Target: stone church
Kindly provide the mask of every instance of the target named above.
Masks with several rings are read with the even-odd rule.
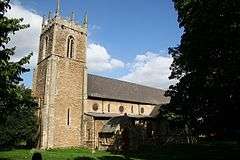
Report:
[[[39,132],[39,138],[38,147],[45,149],[50,148],[73,147],[84,147],[100,149],[108,149],[116,144],[121,147],[121,139],[114,143],[114,138],[119,137],[123,131],[123,125],[132,128],[142,126],[140,130],[134,130],[136,131],[132,138],[144,138],[148,133],[148,137],[152,137],[154,132],[152,123],[160,105],[169,102],[168,98],[164,97],[164,91],[162,90],[136,84],[109,78],[93,75],[87,73],[86,58],[87,37],[88,23],[87,15],[85,15],[82,23],[78,24],[74,19],[74,15],[69,18],[63,18],[60,13],[60,5],[58,0],[57,8],[54,16],[49,15],[47,20],[43,19],[40,41],[38,59],[37,65],[34,72],[32,94],[38,100]],[[131,142],[131,136],[129,138]]]

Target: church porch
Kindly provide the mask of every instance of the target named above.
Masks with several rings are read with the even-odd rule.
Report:
[[[150,116],[136,115],[125,115],[113,113],[99,113],[89,112],[85,113],[84,124],[84,146],[88,148],[103,150],[123,150],[131,148],[131,150],[137,149],[138,146],[146,144],[154,144],[154,128],[155,118]]]

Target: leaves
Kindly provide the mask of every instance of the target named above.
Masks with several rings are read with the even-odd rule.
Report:
[[[35,115],[36,109],[36,105],[33,98],[31,96],[31,90],[27,89],[23,86],[18,85],[22,81],[21,74],[30,71],[24,65],[29,63],[30,58],[32,55],[32,53],[22,58],[17,62],[12,62],[10,57],[15,55],[15,47],[11,48],[6,48],[6,44],[11,40],[9,36],[14,33],[29,26],[29,25],[20,24],[24,19],[7,18],[5,15],[6,11],[11,8],[9,4],[9,0],[0,0],[0,83],[0,134],[0,146],[14,145],[22,141],[25,141],[32,137],[35,132],[36,128],[36,119]]]
[[[205,127],[215,130],[222,130],[225,128],[240,128],[240,125],[235,123],[237,115],[239,115],[240,111],[239,107],[240,101],[240,51],[239,47],[240,41],[240,1],[236,0],[229,1],[225,0],[173,0],[176,9],[178,13],[178,18],[179,26],[184,28],[184,32],[182,36],[180,45],[173,48],[169,48],[169,54],[171,54],[174,60],[171,66],[172,73],[171,71],[170,79],[179,79],[179,83],[174,86],[170,86],[168,91],[164,94],[171,97],[171,101],[168,107],[170,111],[183,116],[185,122],[190,122],[194,128],[198,128],[200,124],[199,119],[203,119]]]

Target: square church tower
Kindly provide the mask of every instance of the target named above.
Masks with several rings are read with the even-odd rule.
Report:
[[[80,146],[82,141],[81,136],[83,112],[83,107],[86,96],[87,85],[86,62],[87,29],[87,16],[85,16],[82,24],[77,24],[74,20],[74,15],[72,14],[71,19],[65,19],[60,16],[60,4],[58,0],[56,12],[53,17],[49,14],[47,21],[43,18],[41,35],[40,36],[40,40],[38,60],[34,75],[33,90],[33,96],[37,98],[40,110],[39,115],[40,113],[41,119],[39,147],[42,148],[65,147],[76,146]]]

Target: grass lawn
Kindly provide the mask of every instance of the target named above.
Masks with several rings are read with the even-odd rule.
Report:
[[[192,159],[197,160],[205,160],[203,159],[209,160],[240,159],[240,145],[232,144],[199,144],[197,145],[175,145],[162,147],[146,147],[136,152],[123,155],[115,154],[109,152],[101,151],[97,151],[94,153],[91,152],[91,150],[83,149],[64,149],[44,150],[40,151],[42,154],[44,160],[135,160],[139,159],[152,160],[188,160]],[[0,151],[0,160],[26,160],[26,159],[30,160],[34,150],[20,149],[15,150],[7,151]]]

